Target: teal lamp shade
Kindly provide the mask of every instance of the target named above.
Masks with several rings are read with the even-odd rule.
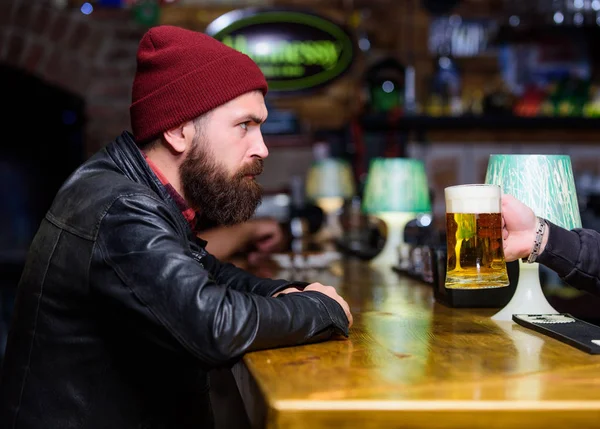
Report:
[[[581,227],[581,221],[571,161],[569,155],[490,155],[485,183],[501,185],[503,193],[511,195],[530,207],[536,215],[544,218],[566,229]],[[539,267],[537,263],[527,264],[520,261],[520,270],[518,284],[514,295],[510,302],[492,318],[499,320],[512,320],[512,314],[558,314],[547,301],[542,291],[539,279]]]
[[[375,265],[393,265],[398,262],[398,252],[404,245],[403,231],[407,222],[415,218],[417,214],[431,212],[431,206],[427,177],[423,161],[407,158],[376,158],[371,161],[364,190],[362,207],[364,212],[375,216],[384,221],[387,229],[385,244],[381,252],[370,262]]]
[[[428,182],[423,162],[415,159],[405,158],[376,158],[371,162],[365,186],[363,205],[363,210],[367,213],[397,212],[410,213],[425,213],[431,211],[431,204],[429,196]]]
[[[349,162],[343,159],[335,158],[328,158],[314,162],[307,175],[306,184],[306,194],[309,199],[314,200],[321,198],[350,198],[355,195],[355,185],[353,173]]]
[[[486,183],[500,185],[505,193],[513,196],[531,208],[536,215],[544,218],[564,228],[569,229],[581,227],[581,221],[571,161],[569,155],[490,155],[486,177]]]

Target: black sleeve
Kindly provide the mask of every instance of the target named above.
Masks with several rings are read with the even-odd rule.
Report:
[[[136,322],[132,324],[143,335],[158,345],[190,352],[208,366],[219,366],[252,350],[292,345],[325,340],[336,332],[348,336],[348,321],[342,308],[336,301],[318,292],[306,292],[289,294],[274,298],[239,291],[215,281],[207,270],[191,255],[177,230],[176,221],[162,202],[148,196],[130,196],[116,201],[109,210],[102,221],[93,260],[90,280],[94,289],[106,299],[116,303]]]
[[[255,276],[229,263],[225,263],[221,262],[211,254],[207,253],[202,260],[205,267],[211,274],[217,283],[226,285],[236,290],[247,292],[263,296],[268,297],[281,290],[293,286],[301,289],[308,284],[305,282],[294,282],[286,280],[276,280],[263,278]]]
[[[549,229],[548,242],[543,252],[538,256],[537,261],[553,270],[566,282],[572,286],[600,296],[600,233],[590,229],[581,229],[567,230],[547,221]]]

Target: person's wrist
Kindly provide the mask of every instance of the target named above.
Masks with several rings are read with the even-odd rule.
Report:
[[[547,243],[547,236],[546,232],[548,228],[545,220],[540,217],[536,217],[536,226],[533,235],[532,245],[528,254],[522,258],[523,262],[530,263],[534,263],[539,255],[543,251],[542,244],[545,248],[545,243]]]

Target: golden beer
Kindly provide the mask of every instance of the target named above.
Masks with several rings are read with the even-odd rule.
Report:
[[[447,271],[445,284],[446,288],[465,289],[493,288],[507,286],[509,282],[503,250],[500,202],[501,192],[499,187],[495,185],[462,185],[446,188]]]

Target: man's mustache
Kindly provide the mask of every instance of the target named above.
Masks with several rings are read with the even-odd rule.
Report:
[[[244,177],[249,175],[253,176],[257,176],[263,173],[263,164],[264,162],[262,158],[257,158],[249,164],[243,167],[238,173],[238,177]]]

